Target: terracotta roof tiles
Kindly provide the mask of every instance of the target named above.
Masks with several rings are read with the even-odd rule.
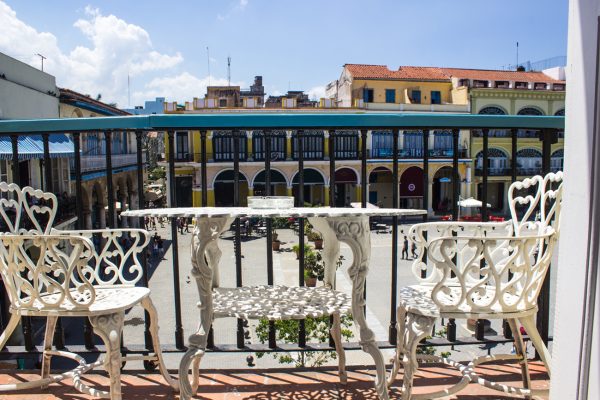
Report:
[[[564,81],[554,79],[541,72],[508,71],[504,70],[493,70],[473,69],[430,67],[401,66],[396,70],[390,70],[387,66],[383,65],[353,64],[346,64],[345,67],[355,79],[382,79],[411,80],[436,81],[446,81],[450,82],[451,78],[483,80],[500,81],[536,82],[553,83],[564,83]]]

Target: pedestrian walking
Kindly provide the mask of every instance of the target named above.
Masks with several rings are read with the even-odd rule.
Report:
[[[416,251],[417,249],[416,243],[413,242],[411,246],[411,250],[412,256],[415,260],[417,257]]]
[[[404,236],[402,252],[402,259],[406,259],[408,260],[409,256],[408,249],[409,249],[408,245],[409,246],[407,238],[407,236]]]

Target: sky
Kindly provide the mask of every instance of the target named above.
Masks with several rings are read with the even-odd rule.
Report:
[[[102,100],[127,109],[159,96],[180,103],[204,96],[208,84],[227,85],[227,56],[231,57],[231,84],[248,88],[256,75],[262,75],[266,94],[278,95],[290,90],[305,90],[313,98],[323,97],[326,84],[338,78],[345,63],[380,64],[396,69],[402,65],[500,69],[516,62],[516,43],[519,42],[519,61],[536,61],[566,54],[568,0],[288,0],[178,0],[174,2],[150,0],[111,0],[97,1],[63,0],[0,0],[0,51],[37,68],[41,66],[40,54],[45,55],[44,70],[56,77],[57,85],[94,96],[102,94]]]

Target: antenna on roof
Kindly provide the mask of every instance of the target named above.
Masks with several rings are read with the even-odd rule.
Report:
[[[208,85],[209,87],[211,83],[210,80],[210,59],[209,52],[209,48],[208,46],[206,47],[207,53],[207,60],[208,78]]]
[[[128,94],[128,105],[129,109],[131,107],[130,96],[130,76],[128,72],[127,78]]]
[[[228,86],[231,86],[231,68],[230,70],[231,62],[231,58],[229,55],[227,59],[228,73]]]
[[[34,54],[38,56],[39,56],[41,60],[41,70],[43,73],[44,69],[44,60],[48,58],[39,53]]]
[[[519,68],[519,44],[517,40],[516,45],[516,70],[520,69]]]

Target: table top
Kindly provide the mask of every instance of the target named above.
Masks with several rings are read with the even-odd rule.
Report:
[[[309,208],[303,207],[299,207],[280,209],[264,209],[241,207],[192,207],[188,208],[166,208],[135,210],[128,210],[121,213],[122,216],[131,217],[178,217],[201,218],[230,217],[230,218],[247,217],[282,217],[286,218],[295,217],[344,217],[367,216],[394,216],[423,215],[427,211],[419,209],[366,208],[340,208],[318,207]]]

